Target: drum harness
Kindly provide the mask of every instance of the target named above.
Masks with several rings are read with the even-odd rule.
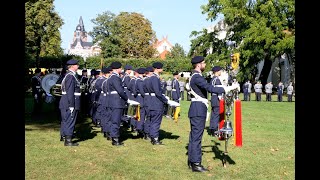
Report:
[[[199,101],[205,104],[208,110],[208,99],[204,98],[203,98],[199,95],[194,92],[190,84],[190,92],[194,97],[195,98],[191,98],[191,101]],[[190,83],[192,78],[195,74],[199,74],[201,76],[203,75],[200,73],[195,73],[190,77],[190,81],[189,81]]]
[[[80,84],[79,80],[78,80],[73,72],[70,72],[66,74],[62,81],[61,85],[62,95],[64,94],[65,96],[67,94],[65,90],[65,80],[68,75],[72,75],[76,80],[77,84],[80,85]],[[82,94],[79,92],[74,92],[75,97],[76,96],[80,96]]]
[[[113,91],[109,92],[107,90],[107,94],[118,94],[118,92],[117,91]],[[109,78],[108,79],[115,75],[117,76],[117,74],[113,73],[109,76]],[[108,88],[107,87],[107,89],[108,89]]]

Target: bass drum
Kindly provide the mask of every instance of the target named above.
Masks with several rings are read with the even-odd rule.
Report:
[[[50,91],[51,87],[55,85],[59,77],[59,75],[55,74],[48,74],[44,76],[41,81],[41,86],[44,91],[48,94],[50,94]]]
[[[50,103],[54,102],[54,96],[52,96],[51,92],[51,88],[55,85],[59,77],[59,75],[55,74],[48,74],[44,76],[41,81],[41,86],[42,88],[45,92],[45,101],[46,103]]]

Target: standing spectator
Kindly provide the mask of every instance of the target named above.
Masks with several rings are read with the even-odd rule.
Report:
[[[252,85],[250,81],[250,80],[247,81],[248,87],[248,101],[252,100],[251,99]]]
[[[282,102],[282,98],[284,86],[282,82],[280,81],[277,87],[277,90],[278,102]]]
[[[247,82],[245,82],[242,87],[244,96],[244,101],[248,101],[248,88],[249,86]]]
[[[35,115],[39,115],[41,111],[43,102],[43,98],[42,97],[43,91],[41,87],[41,69],[37,68],[34,75],[31,79],[32,90],[32,94],[34,101],[34,106],[32,114],[33,116]]]
[[[271,81],[265,85],[266,99],[266,101],[272,101],[272,91],[273,85]]]
[[[287,88],[287,92],[288,102],[292,102],[292,98],[293,90],[292,82],[290,82],[288,87]]]
[[[262,87],[263,89],[261,82],[262,81],[257,81],[257,82],[254,86],[254,87],[256,98],[255,100],[257,101],[261,101]]]

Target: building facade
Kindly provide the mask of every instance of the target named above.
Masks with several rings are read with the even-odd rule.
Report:
[[[73,39],[69,46],[68,53],[70,55],[78,55],[84,58],[85,59],[88,57],[95,56],[100,54],[101,50],[100,46],[97,44],[93,44],[92,42],[88,42],[87,38],[88,36],[87,32],[85,30],[83,21],[81,16],[80,15],[79,23],[76,27],[76,28],[73,35]]]
[[[159,41],[156,41],[154,45],[154,47],[156,50],[155,58],[156,57],[160,57],[161,59],[165,59],[167,53],[171,52],[172,47],[173,48],[172,44],[168,41],[168,36],[164,37]]]

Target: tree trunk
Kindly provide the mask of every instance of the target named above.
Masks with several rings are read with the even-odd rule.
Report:
[[[37,49],[36,50],[36,68],[41,68],[39,67],[40,65],[40,57],[41,43],[41,38],[39,35],[36,42]]]
[[[260,79],[263,86],[267,83],[267,80],[272,66],[272,62],[269,57],[270,56],[266,56],[265,58],[263,67],[260,75]]]

